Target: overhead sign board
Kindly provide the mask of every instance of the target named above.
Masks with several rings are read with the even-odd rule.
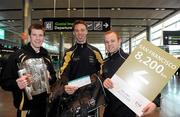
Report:
[[[88,31],[99,32],[104,32],[110,30],[111,22],[110,23],[110,18],[43,18],[43,24],[47,32],[48,31],[53,31],[51,32],[55,31],[68,32],[72,31],[72,27],[73,23],[77,20],[83,20],[87,23],[88,29]]]
[[[166,45],[180,45],[180,31],[163,31],[163,44]]]

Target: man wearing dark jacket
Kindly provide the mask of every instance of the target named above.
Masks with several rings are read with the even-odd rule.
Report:
[[[87,43],[87,26],[85,22],[81,20],[78,20],[74,23],[73,28],[73,33],[76,39],[76,44],[66,51],[63,61],[63,64],[61,68],[61,77],[64,81],[68,81],[73,80],[80,77],[88,75],[92,75],[93,73],[97,73],[100,69],[100,65],[101,65],[103,61],[102,56],[99,50],[96,48]],[[65,86],[65,92],[68,94],[73,94],[77,89],[77,87],[66,85]]]
[[[56,80],[56,74],[53,67],[49,56],[47,50],[42,47],[41,47],[44,41],[45,30],[44,29],[42,25],[38,24],[32,24],[29,28],[30,43],[29,43],[22,48],[23,49],[18,50],[9,57],[8,60],[5,70],[3,74],[3,81],[2,85],[3,89],[7,90],[12,92],[14,99],[14,105],[17,109],[17,117],[46,117],[46,108],[47,98],[48,96],[47,91],[44,91],[39,94],[31,96],[34,98],[31,100],[29,100],[26,94],[25,89],[26,87],[34,82],[30,77],[32,77],[32,74],[26,73],[27,74],[18,75],[18,71],[21,69],[20,66],[23,63],[28,60],[38,60],[42,59],[44,62],[43,66],[47,66],[46,67],[48,71],[44,71],[50,73],[48,81],[49,79],[50,84],[54,83]]]
[[[113,84],[110,78],[114,75],[119,68],[124,62],[128,56],[127,54],[123,52],[123,51],[120,47],[121,44],[121,40],[118,34],[119,33],[117,33],[113,31],[109,31],[105,33],[104,38],[105,47],[108,53],[108,57],[107,60],[106,58],[102,67],[102,70],[103,84],[106,89],[114,87],[113,86]],[[110,92],[107,89],[106,91],[106,95],[108,99],[107,102],[107,107],[105,108],[104,117],[136,117],[136,114]],[[143,115],[146,115],[154,111],[156,107],[156,104],[152,102],[146,107],[145,107],[143,111],[144,111]]]
[[[63,63],[61,69],[61,79],[63,80],[64,84],[64,89],[66,94],[69,95],[76,95],[78,88],[78,87],[70,85],[68,85],[68,81],[74,80],[84,76],[91,76],[92,74],[97,73],[100,69],[100,65],[101,65],[103,61],[102,56],[99,50],[96,48],[87,43],[87,26],[85,22],[81,20],[76,20],[73,26],[73,33],[75,37],[76,41],[76,44],[66,51],[65,55],[64,56]]]

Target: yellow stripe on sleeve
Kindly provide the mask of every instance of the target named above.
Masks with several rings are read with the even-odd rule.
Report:
[[[62,67],[60,68],[61,70],[61,75],[63,73],[65,69],[68,65],[71,59],[72,51],[68,52],[67,52],[64,58],[64,62]]]
[[[95,55],[97,59],[100,64],[103,64],[103,60],[102,57],[99,52],[98,52],[94,50]]]
[[[24,92],[22,92],[22,99],[20,105],[19,110],[22,110],[24,103]]]
[[[27,113],[27,111],[21,111],[21,117],[26,117]]]

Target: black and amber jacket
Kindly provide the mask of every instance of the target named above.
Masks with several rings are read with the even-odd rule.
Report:
[[[80,77],[83,76],[90,75],[94,73],[96,73],[100,70],[100,66],[103,62],[102,56],[99,50],[96,48],[92,46],[87,43],[83,44],[76,44],[66,51],[66,52],[63,59],[61,70],[61,76],[62,80],[66,82]]]
[[[3,74],[2,86],[4,90],[12,91],[14,99],[14,104],[17,109],[22,110],[38,109],[39,106],[46,106],[47,93],[46,92],[35,96],[33,96],[33,100],[28,100],[28,99],[24,90],[19,89],[18,84],[17,86],[16,80],[19,76],[18,75],[18,69],[19,71],[18,64],[19,64],[24,61],[31,58],[43,58],[47,67],[48,71],[49,70],[51,78],[50,80],[50,84],[54,83],[56,80],[56,74],[47,51],[43,48],[41,46],[39,54],[38,52],[37,54],[30,45],[30,43],[29,43],[21,49],[16,51],[16,52],[9,56],[8,61]]]

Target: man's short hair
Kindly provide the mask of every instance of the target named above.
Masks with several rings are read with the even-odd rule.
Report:
[[[45,27],[44,29],[43,25],[39,24],[31,24],[29,28],[28,27],[28,31],[29,35],[31,35],[32,29],[35,29],[42,30],[44,33],[45,36]]]
[[[77,24],[81,24],[85,25],[85,26],[87,30],[87,25],[85,21],[83,20],[76,20],[73,24],[72,29],[74,32],[74,29]]]
[[[104,33],[104,36],[108,34],[114,33],[116,35],[118,39],[121,39],[119,34],[118,33],[118,32],[111,30],[107,31]]]

